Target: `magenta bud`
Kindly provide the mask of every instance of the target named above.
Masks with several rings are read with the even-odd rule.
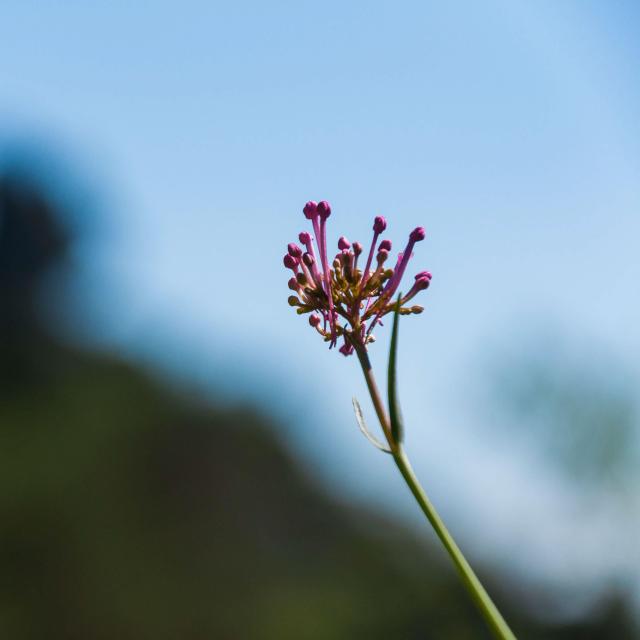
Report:
[[[410,236],[410,240],[414,242],[422,241],[425,238],[426,234],[425,229],[422,227],[417,227],[411,232]]]
[[[329,217],[331,213],[331,209],[330,205],[327,201],[323,200],[324,201],[319,202],[317,206],[317,211],[321,217],[321,218],[325,219]]]
[[[381,216],[377,216],[374,220],[373,231],[379,234],[383,232],[386,228],[387,224],[385,218]]]
[[[389,254],[389,252],[384,249],[380,249],[377,255],[377,259],[378,263],[383,263],[388,258]]]
[[[342,236],[339,239],[338,244],[338,248],[341,250],[347,250],[351,247],[351,243],[348,241],[346,237]]]
[[[421,277],[416,279],[414,286],[416,290],[423,290],[428,288],[430,284],[430,278],[426,277],[427,276],[423,276]]]
[[[390,240],[384,240],[380,243],[379,248],[379,250],[382,250],[391,251],[392,247],[392,244]]]
[[[417,280],[424,277],[430,280],[432,279],[432,274],[428,271],[423,271],[415,275],[415,280]]]
[[[314,263],[314,257],[310,254],[305,252],[303,255],[303,259],[302,257],[304,263],[307,267],[311,268]]]
[[[290,278],[288,282],[288,288],[295,291],[298,291],[299,287],[296,278]]]
[[[355,256],[359,256],[362,252],[363,248],[361,244],[358,242],[354,242],[352,246],[353,246],[353,249]]]
[[[344,356],[348,356],[352,354],[354,351],[354,347],[346,343],[339,348],[339,352],[343,354]]]
[[[293,257],[297,258],[301,257],[302,253],[302,251],[300,247],[299,247],[294,243],[289,243],[288,246],[288,254],[292,256]]]
[[[303,209],[304,214],[307,219],[312,219],[316,215],[318,207],[317,203],[314,201],[308,201],[305,205]]]
[[[286,254],[283,259],[284,266],[287,268],[295,270],[298,264],[297,259],[290,255],[291,254]]]
[[[299,240],[302,244],[307,245],[311,240],[311,234],[305,231],[304,231],[299,234]]]
[[[312,327],[316,327],[320,324],[321,320],[321,318],[316,314],[311,314],[309,317],[309,323]]]

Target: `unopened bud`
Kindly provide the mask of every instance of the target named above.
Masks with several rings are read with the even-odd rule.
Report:
[[[387,224],[385,218],[381,216],[377,216],[374,220],[373,231],[379,234],[383,232],[386,228]]]
[[[317,211],[321,218],[325,219],[329,217],[331,213],[331,209],[330,205],[327,201],[323,200],[323,201],[319,202],[317,206]]]
[[[315,201],[308,201],[305,205],[303,209],[304,216],[308,219],[313,219],[317,212],[318,206]]]
[[[390,252],[392,247],[392,244],[390,240],[386,239],[381,242],[379,246],[379,250],[383,249]]]
[[[283,263],[285,267],[291,269],[295,271],[296,268],[298,264],[297,259],[290,255],[291,254],[286,254],[283,259]]]
[[[305,287],[308,283],[308,281],[306,275],[302,272],[298,272],[296,275],[296,280],[299,285]]]
[[[356,257],[360,255],[361,254],[363,249],[362,245],[359,242],[355,241],[352,246],[354,253]]]
[[[294,291],[298,291],[299,287],[296,278],[290,278],[288,282],[288,288]]]
[[[410,240],[414,242],[422,241],[425,238],[426,234],[425,229],[422,227],[417,227],[411,232],[410,236]]]
[[[311,234],[305,231],[304,231],[299,234],[299,240],[302,244],[306,245],[310,242],[312,238]]]
[[[300,300],[295,296],[289,296],[288,299],[288,304],[293,307],[298,306],[302,305],[301,304]]]
[[[309,316],[309,323],[312,327],[316,327],[320,324],[321,320],[321,319],[318,315],[314,313]]]
[[[289,243],[288,246],[288,254],[296,258],[298,258],[302,255],[302,251],[301,248],[294,243]]]
[[[353,346],[350,345],[346,343],[344,345],[339,348],[339,352],[343,354],[345,356],[349,356],[353,354],[354,350]]]
[[[348,241],[346,237],[342,236],[339,239],[338,244],[338,248],[341,250],[347,250],[351,247],[351,243]]]

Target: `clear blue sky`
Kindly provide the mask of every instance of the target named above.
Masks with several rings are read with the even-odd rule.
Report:
[[[79,297],[92,335],[221,385],[232,395],[277,399],[273,409],[288,421],[291,438],[330,487],[346,480],[354,494],[410,512],[413,508],[386,461],[358,438],[350,411],[350,395],[365,395],[355,364],[327,351],[286,305],[286,275],[280,263],[285,247],[303,227],[302,206],[307,199],[329,199],[334,207],[329,236],[366,240],[374,214],[386,215],[396,248],[417,223],[426,227],[429,237],[417,248],[414,266],[435,273],[423,315],[402,324],[401,382],[410,444],[419,471],[448,516],[461,527],[475,517],[485,553],[511,553],[518,537],[532,547],[531,557],[558,566],[549,549],[561,549],[567,571],[607,571],[624,557],[583,568],[584,547],[568,550],[573,531],[565,513],[574,502],[570,489],[540,479],[538,463],[506,443],[485,443],[468,404],[477,387],[478,360],[503,339],[529,341],[538,327],[547,327],[636,365],[640,351],[639,241],[640,233],[640,5],[635,1],[339,2],[33,2],[5,2],[0,9],[0,140],[27,138],[62,152],[77,173],[105,196],[104,239],[80,252],[86,266]],[[624,544],[596,522],[586,544]],[[528,536],[529,523],[553,512],[559,525]],[[485,488],[501,497],[489,508],[478,499]],[[221,371],[221,354],[236,364],[231,373]],[[377,357],[382,365],[387,344],[381,332]],[[515,519],[523,518],[522,530],[500,526]],[[246,366],[255,366],[256,377],[246,377]]]

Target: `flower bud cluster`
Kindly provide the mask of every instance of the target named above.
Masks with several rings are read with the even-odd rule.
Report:
[[[287,302],[301,314],[309,313],[309,323],[333,348],[341,337],[343,343],[339,350],[346,357],[358,349],[366,350],[366,345],[375,340],[372,331],[385,315],[393,311],[395,307],[394,297],[412,255],[414,245],[425,238],[425,228],[417,227],[411,232],[406,246],[398,256],[394,267],[390,267],[388,262],[392,247],[390,240],[377,241],[388,225],[384,217],[378,215],[373,222],[373,237],[364,266],[358,265],[364,247],[358,242],[352,243],[342,235],[338,241],[338,252],[329,263],[326,236],[326,221],[332,212],[329,203],[309,201],[303,208],[304,215],[312,224],[315,238],[305,230],[299,234],[300,245],[289,243],[283,260],[284,266],[294,272],[287,285],[295,295],[290,295]],[[417,305],[407,306],[417,293],[429,287],[432,273],[423,270],[417,274],[409,291],[401,297],[399,313],[403,315],[422,313],[423,307]]]

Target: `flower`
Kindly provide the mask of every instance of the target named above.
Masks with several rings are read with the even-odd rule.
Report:
[[[331,349],[340,337],[344,342],[339,351],[346,356],[353,354],[355,350],[366,350],[367,345],[375,340],[372,332],[384,316],[394,310],[393,296],[397,292],[415,245],[426,237],[424,227],[416,227],[410,234],[406,247],[398,256],[394,268],[386,266],[392,246],[390,240],[383,240],[378,244],[379,236],[386,230],[387,222],[383,216],[374,217],[373,236],[364,268],[357,267],[364,247],[358,242],[351,243],[342,235],[338,242],[338,253],[329,264],[326,234],[326,222],[331,213],[329,202],[308,201],[303,209],[304,215],[312,224],[315,238],[305,230],[297,236],[304,249],[294,243],[289,244],[283,260],[284,266],[294,272],[287,285],[297,295],[289,295],[288,302],[300,314],[310,313],[309,324],[328,342]],[[401,299],[399,313],[403,315],[422,313],[424,307],[404,305],[431,284],[431,272],[421,271],[415,277],[412,287]]]

